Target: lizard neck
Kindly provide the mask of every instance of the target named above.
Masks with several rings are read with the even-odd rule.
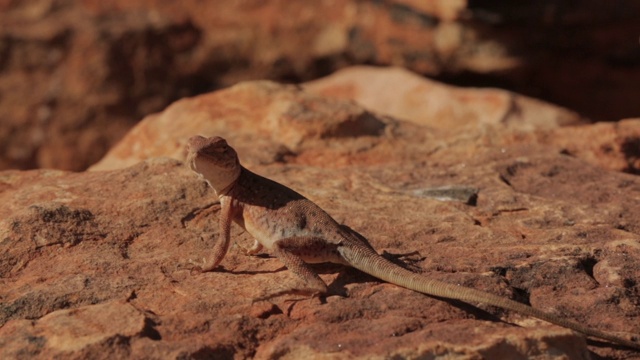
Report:
[[[240,174],[238,174],[238,176],[230,183],[225,187],[221,189],[214,187],[214,190],[217,196],[220,197],[228,195],[231,191],[236,183],[238,178],[239,178]]]
[[[221,168],[212,168],[208,166],[202,166],[197,169],[203,176],[205,179],[215,191],[218,196],[226,195],[230,191],[237,181],[243,170],[243,166],[239,165],[227,169]]]

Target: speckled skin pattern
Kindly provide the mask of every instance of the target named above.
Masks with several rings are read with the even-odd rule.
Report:
[[[220,223],[221,237],[214,246],[212,257],[198,271],[213,271],[223,259],[229,247],[231,222],[237,223],[255,238],[256,244],[246,252],[252,254],[259,252],[263,247],[270,251],[305,283],[302,288],[290,289],[285,293],[297,293],[313,295],[326,293],[328,287],[307,263],[331,262],[351,266],[385,281],[428,295],[499,307],[544,320],[593,337],[604,339],[632,348],[640,349],[640,343],[567,320],[515,301],[488,293],[431,279],[407,270],[388,261],[377,254],[364,237],[347,227],[339,224],[321,208],[298,193],[285,186],[253,173],[241,166],[236,151],[221,137],[205,138],[201,136],[190,137],[187,147],[187,163],[196,172],[202,175],[214,189],[221,203]],[[278,292],[275,296],[286,292]]]

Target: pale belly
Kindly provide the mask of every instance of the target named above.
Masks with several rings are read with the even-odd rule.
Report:
[[[302,241],[287,242],[285,246],[289,252],[298,256],[307,263],[318,263],[331,262],[343,264],[343,260],[336,250],[336,246],[327,238],[324,232],[307,219],[298,216],[289,216],[295,212],[288,213],[286,208],[277,210],[265,211],[265,209],[248,206],[244,208],[243,214],[244,218],[244,229],[268,250],[274,249],[276,242],[286,239],[297,238]]]
[[[272,249],[276,241],[293,237],[318,237],[314,234],[304,226],[305,221],[298,221],[290,216],[285,209],[277,211],[268,211],[261,207],[245,206],[243,213],[244,227],[247,231],[250,234],[267,249]]]

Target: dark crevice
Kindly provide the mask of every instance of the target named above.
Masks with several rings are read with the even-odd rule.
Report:
[[[511,288],[512,290],[514,295],[513,300],[531,306],[530,301],[530,294],[528,290],[520,288],[513,287]]]
[[[624,172],[636,175],[640,175],[640,137],[632,137],[626,139],[621,145],[621,150],[625,157],[627,163],[627,167],[623,170]]]
[[[504,183],[510,187],[512,186],[511,182],[502,174],[500,174],[499,177],[500,181]]]
[[[227,345],[220,345],[215,347],[205,346],[191,353],[187,354],[181,354],[177,356],[177,359],[207,360],[211,359],[230,360],[235,359],[235,351],[233,346]]]
[[[123,259],[130,259],[129,252],[128,253],[129,248],[134,241],[142,234],[138,232],[134,232],[128,236],[121,242],[118,243],[117,246],[119,252]]]
[[[199,214],[204,211],[208,210],[217,205],[219,206],[220,205],[219,200],[215,202],[204,206],[196,208],[192,210],[183,217],[181,219],[181,224],[185,229],[187,225],[191,220],[192,220]]]
[[[505,277],[507,273],[508,269],[507,267],[497,266],[493,267],[491,267],[490,270],[492,272],[500,277]]]
[[[152,340],[162,340],[162,336],[161,335],[156,328],[157,324],[154,320],[147,318],[145,318],[144,322],[144,326],[140,336],[148,338]]]
[[[594,257],[590,256],[580,260],[579,266],[592,278],[594,278],[594,273],[593,271],[594,267],[598,262],[598,260]]]

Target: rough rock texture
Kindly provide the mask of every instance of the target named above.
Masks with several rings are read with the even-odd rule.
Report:
[[[470,115],[468,125],[452,115],[449,128],[433,128],[403,112],[404,121],[370,111],[351,101],[307,93],[296,86],[254,82],[177,102],[161,113],[146,118],[91,171],[78,173],[48,170],[0,172],[0,358],[286,358],[427,358],[630,359],[634,352],[586,340],[564,329],[498,309],[474,307],[427,297],[337,265],[322,265],[315,267],[330,286],[331,295],[321,299],[280,298],[255,302],[255,298],[292,279],[277,259],[265,255],[247,258],[235,244],[223,262],[223,271],[190,275],[190,261],[205,258],[217,238],[218,204],[206,184],[174,158],[182,158],[182,145],[190,134],[225,135],[248,167],[303,192],[340,221],[362,233],[382,254],[430,277],[499,294],[604,330],[640,335],[640,177],[620,171],[637,165],[638,151],[625,150],[624,129],[639,129],[640,119],[619,124],[553,127],[549,119],[566,119],[567,111],[538,103],[545,120],[538,119],[534,108],[509,122],[481,121]],[[434,200],[406,190],[418,190],[445,185],[465,185],[480,189],[475,205]],[[231,234],[241,247],[249,245],[252,239],[235,225]],[[579,135],[606,133],[597,143],[582,144]],[[374,74],[359,79],[350,77],[352,89]],[[489,92],[488,98],[504,99],[505,93]],[[426,82],[418,87],[430,91],[436,85]],[[466,106],[454,96],[457,107]],[[460,113],[474,115],[474,108]]]
[[[354,100],[371,111],[453,133],[476,132],[485,125],[503,126],[516,131],[490,138],[494,145],[531,142],[550,145],[569,155],[573,155],[604,168],[640,175],[640,126],[637,119],[627,119],[612,123],[597,123],[590,126],[580,126],[587,122],[574,112],[517,94],[501,90],[481,88],[472,89],[449,86],[423,78],[400,68],[376,68],[359,66],[341,70],[330,76],[304,84],[304,88],[310,92],[333,98]],[[482,131],[489,131],[489,127]]]
[[[223,0],[205,1],[139,0],[0,0],[0,169],[55,168],[81,171],[95,162],[143,116],[159,111],[179,98],[199,94],[250,79],[272,79],[297,82],[313,79],[352,64],[392,65],[467,86],[490,85],[506,88],[565,105],[591,118],[611,120],[639,115],[640,49],[636,41],[640,28],[640,4],[634,0],[566,2],[556,1],[517,2],[448,0],[322,1],[292,1],[284,0],[252,1]]]

